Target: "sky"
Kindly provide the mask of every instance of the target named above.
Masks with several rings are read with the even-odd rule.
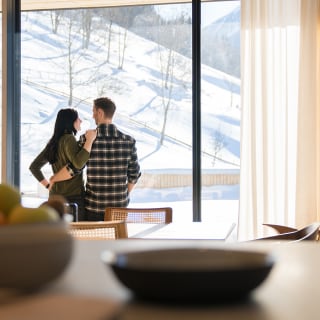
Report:
[[[226,15],[236,8],[240,6],[240,1],[218,1],[214,2],[202,2],[201,9],[201,22],[202,28],[210,24],[216,20]],[[165,17],[169,17],[175,13],[173,12],[179,12],[179,13],[183,11],[190,14],[191,10],[191,4],[176,4],[175,7],[178,10],[172,11],[172,5],[168,6],[164,5],[157,6],[158,11],[161,15]]]
[[[192,128],[190,101],[191,88],[187,86],[182,89],[178,84],[175,90],[166,131],[167,137],[163,146],[157,148],[162,121],[161,112],[161,102],[159,98],[159,88],[160,76],[155,68],[159,60],[157,45],[129,32],[124,69],[120,71],[117,67],[118,57],[116,53],[117,39],[114,40],[110,62],[103,66],[103,74],[99,82],[79,85],[74,91],[74,96],[79,99],[73,102],[83,120],[82,131],[94,127],[92,116],[92,100],[100,94],[111,95],[117,106],[117,111],[114,122],[120,129],[136,138],[139,158],[142,171],[160,170],[164,173],[169,170],[183,170],[192,168],[191,146]],[[38,192],[40,196],[46,197],[46,190],[37,182],[28,169],[31,162],[42,149],[52,134],[57,111],[67,106],[67,98],[61,91],[65,89],[66,67],[66,57],[65,52],[66,34],[60,30],[56,36],[52,33],[50,27],[50,17],[36,13],[28,13],[22,21],[22,156],[22,172],[21,181],[22,189],[27,193]],[[204,80],[202,85],[203,121],[203,134],[208,136],[207,142],[213,126],[218,128],[227,136],[228,144],[220,155],[229,162],[217,162],[213,169],[212,157],[203,157],[203,168],[217,170],[239,169],[239,153],[238,148],[240,132],[240,111],[238,107],[240,102],[239,94],[233,94],[232,99],[225,85],[232,81],[239,86],[239,81],[209,67],[203,67],[202,73]],[[96,31],[91,35],[95,40],[83,56],[75,56],[78,70],[77,78],[79,82],[92,78],[93,73],[102,72],[94,69],[98,61],[103,61],[105,54],[103,40]],[[138,203],[160,201],[164,203],[169,200],[177,201],[190,200],[191,188],[173,189],[135,189],[133,202]],[[237,199],[239,191],[239,186],[227,187],[215,186],[203,190],[209,199]],[[188,68],[192,65],[190,59],[180,57],[182,63]],[[181,67],[175,77],[184,77],[185,70]],[[46,167],[45,173],[50,176],[50,168]],[[102,84],[107,87],[102,89]]]
[[[226,15],[236,8],[240,6],[240,1],[225,1],[221,2],[217,1],[218,2],[203,2],[201,8],[201,19],[202,25],[203,27]]]

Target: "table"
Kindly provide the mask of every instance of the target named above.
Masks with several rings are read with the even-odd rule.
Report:
[[[49,287],[39,292],[25,296],[4,292],[0,293],[0,319],[51,320],[75,319],[80,320],[111,319],[116,315],[118,320],[164,320],[218,319],[229,320],[284,320],[319,319],[320,283],[319,275],[320,265],[320,252],[319,243],[313,242],[287,243],[271,243],[264,241],[241,243],[229,243],[206,240],[135,240],[128,239],[124,240],[111,240],[105,241],[79,240],[75,241],[74,256],[71,263],[63,275]],[[273,252],[277,260],[275,267],[265,282],[252,293],[251,300],[236,304],[228,305],[206,305],[202,306],[182,305],[178,306],[143,302],[134,299],[130,291],[123,287],[114,276],[111,270],[103,265],[100,260],[101,251],[110,250],[114,251],[191,246],[205,248],[237,248]]]
[[[129,238],[158,239],[205,239],[225,241],[231,234],[234,230],[236,225],[235,223],[227,224],[229,223],[218,223],[210,224],[206,222],[174,222],[167,224],[149,224],[131,223],[127,223],[128,234]]]

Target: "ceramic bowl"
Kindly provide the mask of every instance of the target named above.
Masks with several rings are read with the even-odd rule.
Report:
[[[213,249],[187,248],[170,249],[115,253],[108,251],[103,252],[101,257],[104,263],[111,268],[121,283],[134,292],[137,296],[142,298],[172,301],[195,302],[231,300],[247,297],[249,293],[264,281],[272,269],[274,262],[273,258],[268,254],[257,252],[237,250]]]
[[[8,288],[26,290],[38,288],[48,284],[59,276],[64,270],[70,261],[72,256],[73,242],[72,236],[67,232],[67,224],[62,221],[57,222],[35,223],[16,225],[4,225],[0,226],[0,288]]]

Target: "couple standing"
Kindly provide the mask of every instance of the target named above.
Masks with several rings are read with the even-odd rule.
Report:
[[[30,170],[35,177],[42,185],[50,190],[50,196],[61,195],[70,203],[78,203],[78,220],[103,221],[106,207],[127,207],[130,200],[130,193],[141,174],[137,155],[136,142],[134,138],[119,131],[112,121],[116,108],[115,104],[111,99],[104,97],[94,100],[92,112],[97,128],[92,130],[87,130],[85,134],[81,136],[78,142],[75,137],[76,133],[80,130],[81,121],[76,110],[69,108],[60,110],[57,116],[53,135],[46,146],[30,165]],[[50,180],[46,179],[41,170],[47,163],[51,164],[54,175]],[[86,183],[84,187],[83,166],[87,166]]]

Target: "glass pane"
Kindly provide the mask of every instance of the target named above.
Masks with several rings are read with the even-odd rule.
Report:
[[[201,157],[202,173],[202,219],[218,218],[225,219],[236,222],[237,218],[239,194],[240,154],[240,27],[240,1],[217,1],[215,2],[203,2],[201,9],[202,14],[201,39],[202,78],[201,85],[201,121],[202,153]]]
[[[179,211],[192,217],[192,169],[192,137],[191,22],[191,4],[186,5],[138,6],[115,8],[22,12],[22,97],[21,190],[29,197],[47,198],[47,191],[30,173],[29,166],[32,161],[45,146],[52,134],[57,110],[71,106],[77,109],[83,121],[81,134],[85,129],[95,127],[92,117],[92,100],[101,96],[107,96],[113,99],[117,106],[114,122],[120,130],[135,137],[142,171],[141,179],[132,193],[130,206],[140,207],[155,206],[172,206],[175,212]],[[47,179],[52,175],[51,168],[47,165],[43,171]]]

